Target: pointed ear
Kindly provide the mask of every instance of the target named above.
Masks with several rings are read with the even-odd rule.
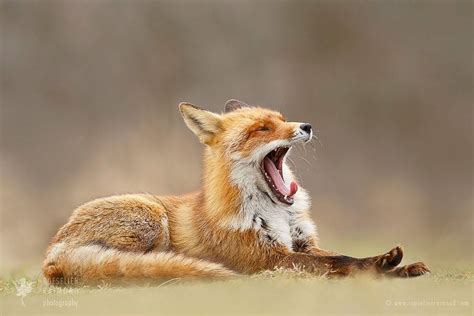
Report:
[[[215,135],[221,128],[221,116],[217,114],[204,110],[192,104],[185,102],[181,102],[179,105],[179,109],[184,120],[186,124],[194,134],[196,134],[200,140],[204,144],[210,144],[212,141]]]
[[[227,101],[225,105],[225,113],[228,113],[236,110],[242,108],[251,107],[251,106],[241,101],[233,99],[231,99]]]

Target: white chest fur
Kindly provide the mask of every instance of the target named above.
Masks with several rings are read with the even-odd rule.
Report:
[[[312,221],[304,215],[310,207],[309,197],[304,189],[300,188],[294,197],[294,204],[290,206],[277,201],[268,191],[267,185],[259,173],[255,172],[255,168],[246,164],[241,165],[237,164],[233,170],[232,175],[232,180],[240,189],[242,201],[240,213],[229,221],[228,228],[239,230],[255,229],[261,232],[263,242],[276,243],[284,245],[291,251],[294,239],[303,239],[310,236],[314,236],[316,228]],[[285,163],[283,169],[284,178],[290,181],[295,178]]]

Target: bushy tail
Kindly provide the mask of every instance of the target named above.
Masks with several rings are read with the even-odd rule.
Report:
[[[205,278],[228,277],[236,275],[221,265],[177,254],[166,252],[148,253],[142,254],[117,250],[94,245],[72,247],[65,243],[61,242],[55,244],[50,247],[43,265],[43,274],[50,284],[61,285],[93,284],[98,282],[117,283],[134,283],[138,281],[150,281],[177,278],[201,277]]]

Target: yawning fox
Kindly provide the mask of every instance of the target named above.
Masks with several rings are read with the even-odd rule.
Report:
[[[420,276],[430,270],[421,262],[397,268],[403,257],[402,247],[396,247],[384,254],[361,259],[345,256],[318,248],[315,224],[309,217],[310,200],[306,191],[298,185],[285,161],[290,148],[296,144],[311,141],[313,137],[312,126],[307,123],[288,122],[280,113],[259,107],[253,107],[236,100],[228,100],[223,114],[211,113],[189,103],[179,103],[179,109],[186,124],[205,146],[203,169],[203,185],[200,191],[182,196],[158,196],[147,194],[120,195],[95,200],[78,207],[67,222],[54,237],[47,251],[43,266],[44,277],[52,284],[62,284],[70,281],[88,284],[98,282],[133,282],[139,280],[157,280],[180,277],[230,277],[242,274],[251,274],[268,269],[297,267],[311,273],[330,276],[343,276],[367,273],[400,277]]]

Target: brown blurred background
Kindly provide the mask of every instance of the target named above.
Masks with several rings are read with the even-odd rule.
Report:
[[[1,252],[2,272],[34,266],[37,270],[48,241],[77,205],[96,197],[129,192],[180,194],[199,188],[201,146],[186,128],[177,110],[179,101],[188,101],[215,111],[221,111],[226,100],[232,98],[281,110],[291,120],[311,122],[317,129],[321,142],[294,151],[292,159],[303,184],[313,197],[313,213],[318,225],[323,246],[357,256],[371,255],[375,251],[383,251],[400,242],[404,244],[409,259],[422,260],[439,267],[451,263],[472,265],[473,203],[472,187],[473,5],[470,1],[401,2],[311,1],[266,2],[232,1],[3,1],[0,10],[1,32]]]

